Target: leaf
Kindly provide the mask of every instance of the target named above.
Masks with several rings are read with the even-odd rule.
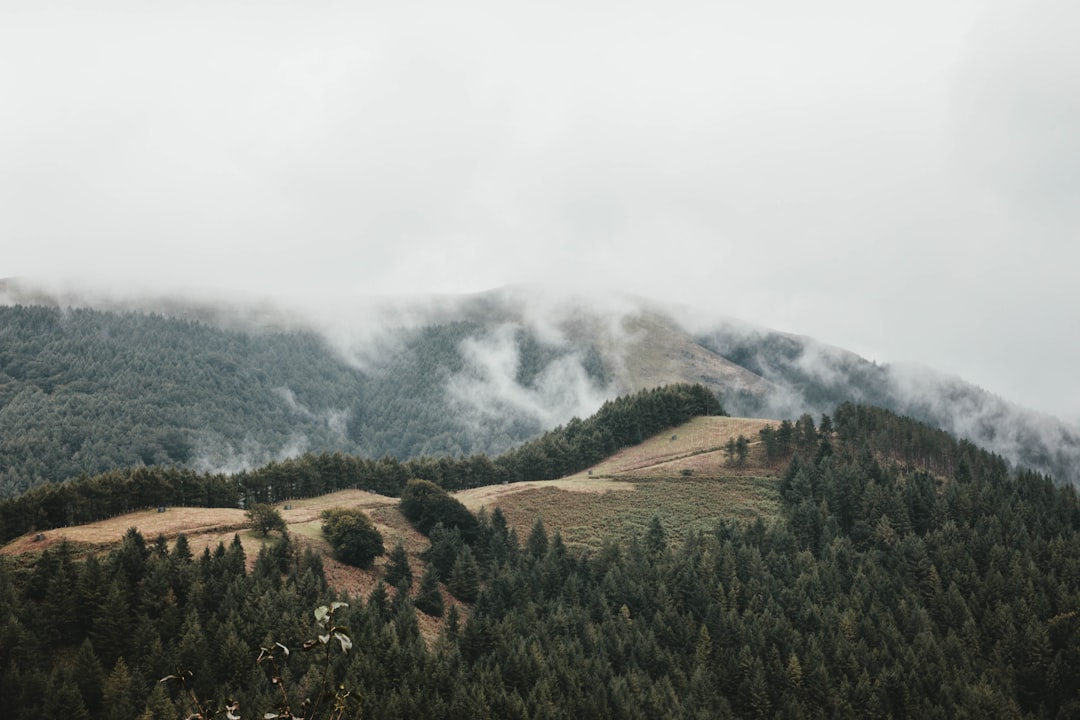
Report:
[[[318,641],[314,639],[311,639],[304,642],[302,646],[303,651],[309,650],[317,645]]]
[[[328,643],[330,637],[329,633],[325,635],[320,635],[318,638],[320,643],[324,645]]]
[[[348,603],[336,601],[331,604],[331,610],[336,610],[342,607],[349,607]]]
[[[290,651],[288,647],[279,642],[276,642],[275,645],[283,650],[285,656],[287,657],[290,655]]]
[[[348,652],[348,650],[352,648],[353,644],[350,638],[346,635],[339,632],[333,634],[340,644],[343,652]]]
[[[314,615],[317,622],[321,623],[325,623],[328,617],[329,611],[328,606],[322,605],[324,606],[320,606],[314,610]]]

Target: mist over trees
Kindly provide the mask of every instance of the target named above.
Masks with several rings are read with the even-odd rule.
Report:
[[[0,306],[0,497],[16,494],[38,484],[140,465],[232,472],[307,452],[340,451],[372,458],[496,454],[547,429],[535,414],[506,412],[494,433],[447,394],[447,381],[463,370],[462,343],[468,338],[485,337],[486,327],[466,322],[392,331],[378,362],[364,369],[350,364],[316,332],[241,332],[159,315],[25,306]],[[541,342],[521,328],[511,336],[518,361],[513,380],[526,390],[539,381],[542,369],[572,351]],[[603,366],[587,348],[574,355],[598,385],[603,385]]]
[[[970,383],[923,367],[877,364],[838,348],[828,346],[809,338],[765,330],[723,325],[717,330],[697,335],[697,340],[706,348],[769,381],[770,392],[731,391],[722,393],[725,404],[734,415],[773,418],[793,418],[805,413],[818,416],[845,402],[881,407],[946,430],[1005,457],[1016,466],[1032,468],[1065,482],[1080,483],[1080,429],[1044,414],[1021,408]],[[1037,360],[1033,360],[1032,371],[1037,372]]]
[[[431,323],[382,329],[358,348],[329,342],[330,333],[232,321],[227,328],[168,315],[20,306],[0,306],[0,497],[11,496],[36,484],[142,465],[231,473],[308,453],[339,452],[371,458],[494,456],[576,416],[586,416],[616,394],[635,391],[634,352],[649,356],[650,346],[633,344],[661,326],[656,342],[680,340],[667,362],[675,375],[706,384],[735,415],[793,419],[806,412],[816,417],[844,402],[872,404],[934,424],[1000,454],[1018,466],[1031,467],[1063,481],[1080,481],[1080,429],[1017,407],[961,380],[924,370],[877,364],[806,338],[728,323],[692,335],[658,312],[649,314],[649,324],[630,322],[644,306],[609,317],[583,310],[541,320],[495,296],[477,299],[469,311],[428,312]]]

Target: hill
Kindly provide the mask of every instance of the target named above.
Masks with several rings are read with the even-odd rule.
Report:
[[[427,540],[404,524],[392,500],[354,490],[293,503],[291,542],[225,542],[200,554],[186,541],[153,541],[125,523],[201,524],[178,510],[118,518],[112,526],[120,541],[109,550],[59,543],[15,559],[0,553],[0,696],[15,717],[175,717],[227,706],[240,716],[278,714],[285,704],[319,720],[333,715],[330,700],[319,701],[320,687],[342,688],[367,718],[554,717],[698,718],[703,717],[941,717],[1061,718],[1080,713],[1080,497],[1036,473],[1011,471],[1002,459],[937,429],[871,406],[844,405],[821,428],[806,417],[747,450],[744,468],[729,468],[726,439],[760,426],[746,419],[700,418],[615,453],[586,471],[540,484],[528,481],[460,492],[458,496],[485,507],[470,538],[436,529]],[[376,582],[386,566],[343,580],[320,552],[312,524],[320,507],[360,505],[390,537],[405,537],[414,579],[394,590]],[[696,522],[676,487],[737,488],[735,502],[700,499],[715,522]],[[417,574],[445,567],[440,595],[447,610],[420,611]],[[636,497],[651,515],[643,530],[619,505],[582,504],[574,516],[567,508],[592,497]],[[575,546],[565,541],[584,517],[607,514],[606,531]],[[336,632],[320,644],[319,606],[334,607]],[[215,534],[240,511],[200,511]],[[552,526],[521,530],[539,514]],[[647,395],[637,407],[646,409],[659,395]]]
[[[724,442],[741,434],[754,438],[767,421],[719,417],[701,417],[617,453],[588,469],[554,480],[526,480],[459,491],[455,495],[473,511],[500,509],[521,535],[527,534],[538,516],[551,531],[561,531],[571,543],[596,545],[600,536],[628,538],[656,513],[686,522],[680,533],[713,525],[720,519],[775,518],[775,486],[780,468],[763,457],[759,439],[753,442],[748,460],[737,466],[724,454]],[[250,531],[244,511],[236,508],[169,507],[132,512],[90,523],[28,533],[0,547],[0,554],[15,555],[40,552],[66,541],[79,548],[103,551],[118,545],[132,526],[149,539],[161,535],[171,541],[183,533],[195,551],[229,541],[238,532],[251,560],[266,541]],[[312,543],[332,568],[335,564],[321,535],[319,513],[330,507],[360,508],[372,516],[390,547],[400,540],[416,555],[424,542],[396,508],[396,498],[354,489],[275,503],[292,533]],[[589,524],[591,544],[578,539],[584,524]],[[633,495],[613,502],[604,496]],[[345,585],[337,588],[356,593],[357,587]],[[622,522],[628,515],[636,518],[636,522]]]
[[[588,469],[557,480],[521,482],[464,490],[455,495],[472,511],[499,509],[523,538],[539,518],[549,532],[558,531],[570,547],[598,549],[603,539],[642,536],[654,515],[662,519],[677,542],[691,533],[712,527],[721,519],[749,521],[775,519],[778,510],[776,488],[780,467],[767,461],[757,433],[771,421],[720,417],[702,417],[621,451]],[[753,439],[748,459],[737,466],[726,453],[724,444],[740,435]]]
[[[389,299],[333,308],[283,307],[275,302],[144,297],[122,298],[55,292],[10,280],[0,286],[0,384],[0,496],[9,496],[37,484],[136,465],[173,465],[200,471],[232,472],[309,452],[340,451],[372,458],[497,454],[564,422],[593,413],[608,398],[669,382],[700,382],[719,395],[730,412],[749,417],[821,416],[844,402],[870,403],[933,424],[1000,454],[1013,463],[1075,482],[1080,464],[1080,430],[1050,417],[1027,411],[966,382],[928,370],[877,364],[809,338],[771,331],[705,312],[690,312],[631,297],[554,298],[529,288],[508,288],[472,296]]]

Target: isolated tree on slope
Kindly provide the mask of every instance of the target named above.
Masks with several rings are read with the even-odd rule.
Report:
[[[284,534],[287,530],[287,526],[279,511],[270,505],[263,503],[254,503],[245,513],[251,528],[265,537],[272,531],[276,530]]]

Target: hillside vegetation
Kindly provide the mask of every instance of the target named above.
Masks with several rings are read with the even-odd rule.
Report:
[[[615,537],[625,540],[643,532],[650,517],[658,513],[671,520],[673,537],[680,538],[692,530],[711,527],[718,519],[774,520],[779,510],[776,486],[782,466],[766,462],[758,440],[748,461],[737,465],[724,455],[723,442],[739,434],[755,434],[768,422],[715,416],[698,418],[618,452],[590,468],[555,480],[525,480],[458,491],[452,495],[475,513],[501,511],[511,527],[524,537],[538,518],[553,532],[560,531],[571,546],[598,547],[602,538]],[[251,558],[268,542],[248,529],[249,521],[241,508],[168,507],[128,513],[89,523],[56,528],[44,533],[30,532],[0,547],[0,553],[11,556],[40,552],[66,542],[77,549],[103,551],[116,546],[132,526],[148,539],[162,535],[171,543],[182,533],[195,551],[229,542],[236,533]],[[321,512],[334,508],[357,508],[373,516],[389,547],[398,541],[408,544],[417,555],[421,548],[395,498],[355,489],[276,503],[290,533],[306,540],[321,540]],[[414,526],[428,531],[434,523],[412,522]],[[316,543],[314,550],[326,550]]]
[[[509,290],[431,301],[421,299],[335,323],[328,318],[306,318],[268,303],[249,305],[148,298],[99,303],[100,311],[69,307],[80,298],[20,290],[0,280],[0,298],[58,305],[0,305],[0,499],[37,485],[141,465],[229,473],[304,454],[340,452],[370,458],[494,456],[561,423],[590,414],[605,400],[667,383],[704,384],[736,415],[779,418],[826,414],[843,402],[869,403],[931,424],[1062,481],[1080,482],[1080,429],[1016,406],[966,382],[928,370],[878,364],[814,340],[699,314],[686,322],[675,320],[676,313],[639,299],[609,298],[615,310],[568,300],[559,304]]]
[[[403,462],[387,457],[375,460],[339,454],[310,454],[231,475],[198,473],[174,468],[143,467],[105,473],[61,483],[44,483],[14,498],[0,502],[0,539],[9,539],[27,532],[84,523],[148,507],[196,504],[207,507],[238,507],[253,503],[275,503],[285,499],[314,496],[345,488],[358,488],[396,497],[410,478],[426,479],[450,490],[514,481],[556,478],[585,468],[606,456],[693,417],[724,412],[716,398],[702,386],[677,385],[642,392],[608,401],[586,421],[576,418],[493,459],[481,454],[457,459],[424,457]]]
[[[486,338],[494,329],[466,322],[387,332],[377,361],[363,368],[350,363],[315,331],[238,331],[160,315],[26,306],[0,306],[0,497],[13,495],[36,485],[138,465],[175,467],[200,471],[235,471],[306,452],[344,452],[374,458],[498,453],[547,429],[537,415],[509,406],[498,406],[497,417],[477,413],[448,392],[449,382],[466,372],[466,341]],[[585,377],[601,387],[606,372],[594,352],[545,344],[524,329],[516,329],[508,339],[517,358],[510,379],[526,392],[541,381],[544,369],[571,355]]]
[[[1080,502],[1075,491],[1032,473],[1012,473],[1002,459],[930,427],[868,406],[844,406],[819,424],[801,417],[772,479],[774,512],[754,518],[727,519],[677,535],[661,504],[640,533],[604,536],[598,548],[577,552],[558,529],[535,522],[527,532],[509,524],[500,508],[476,514],[478,530],[469,540],[434,527],[428,550],[415,534],[410,555],[414,578],[434,566],[451,569],[439,591],[449,604],[440,621],[418,610],[418,581],[394,589],[378,583],[344,597],[329,586],[321,556],[302,549],[305,536],[265,545],[253,560],[238,540],[196,553],[186,538],[150,540],[131,529],[105,557],[60,544],[14,562],[0,556],[0,695],[15,717],[174,718],[194,713],[192,696],[223,709],[228,700],[242,717],[261,717],[281,706],[283,689],[295,708],[318,692],[322,668],[355,698],[365,718],[455,717],[784,718],[1062,718],[1080,714]],[[717,431],[695,423],[650,439],[653,462],[635,447],[605,465],[643,474],[635,480],[605,471],[550,482],[636,485],[625,496],[664,482],[726,482],[720,477],[649,475],[651,468],[707,455],[709,447],[659,454],[674,434]],[[348,627],[350,650],[326,656],[296,650],[319,630],[311,610],[335,600],[346,601],[334,621]],[[254,658],[277,642],[293,650],[280,677]],[[768,471],[763,439],[746,457],[746,478]],[[381,528],[385,523],[393,498],[367,510]],[[320,718],[332,715],[326,704],[307,713]],[[498,496],[508,501],[544,486]],[[183,684],[157,680],[173,675],[191,678]]]

